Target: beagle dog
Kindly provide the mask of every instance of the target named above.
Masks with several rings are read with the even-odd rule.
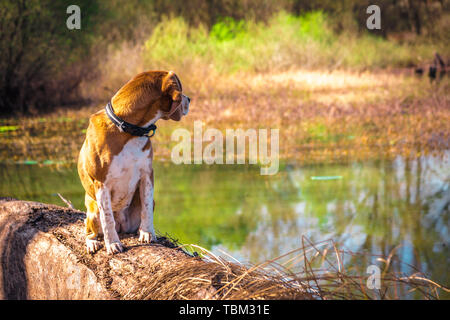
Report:
[[[190,99],[182,93],[182,85],[175,73],[163,71],[149,71],[137,75],[122,87],[113,97],[107,107],[91,116],[85,139],[80,152],[78,162],[78,172],[85,191],[85,204],[88,212],[85,220],[87,253],[95,253],[100,247],[98,234],[103,234],[106,250],[111,254],[122,252],[123,247],[119,239],[118,232],[133,233],[139,229],[139,241],[149,243],[156,238],[153,224],[154,200],[153,151],[150,132],[154,133],[156,129],[155,122],[160,119],[178,121],[189,112]]]

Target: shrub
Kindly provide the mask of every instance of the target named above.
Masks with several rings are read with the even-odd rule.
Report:
[[[361,34],[346,32],[335,33],[328,24],[329,16],[321,11],[316,11],[297,16],[282,12],[275,15],[266,23],[225,18],[211,27],[210,32],[203,24],[196,27],[189,26],[182,18],[163,18],[145,44],[144,58],[147,64],[152,68],[160,68],[182,70],[214,69],[217,73],[232,73],[238,71],[252,71],[261,72],[280,70],[291,68],[318,68],[322,69],[339,68],[361,69],[372,68],[399,67],[408,66],[431,57],[436,48],[426,44],[403,44],[377,36],[365,33]]]

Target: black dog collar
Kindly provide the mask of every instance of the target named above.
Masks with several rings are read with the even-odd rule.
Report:
[[[111,121],[118,127],[121,132],[126,132],[132,135],[136,136],[140,136],[153,137],[157,128],[155,124],[151,124],[150,126],[146,127],[140,127],[127,122],[118,117],[114,112],[110,101],[105,107],[106,113]],[[150,131],[153,133],[149,136]]]

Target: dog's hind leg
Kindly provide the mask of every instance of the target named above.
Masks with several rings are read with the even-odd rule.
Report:
[[[127,222],[127,226],[124,232],[129,233],[133,233],[137,232],[141,222],[141,217],[142,205],[140,199],[140,191],[139,186],[138,186],[134,194],[131,202],[128,208]]]
[[[85,222],[86,240],[86,247],[88,253],[95,253],[100,247],[100,243],[97,239],[100,230],[99,219],[99,212],[97,204],[95,200],[93,199],[86,193],[85,198],[85,203],[87,210]]]

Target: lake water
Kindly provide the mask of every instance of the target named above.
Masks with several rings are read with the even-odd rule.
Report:
[[[402,261],[425,272],[428,277],[446,286],[450,285],[448,267],[450,260],[449,212],[450,194],[450,152],[440,156],[429,156],[411,160],[399,158],[393,161],[377,161],[339,165],[320,165],[305,167],[288,164],[281,166],[279,173],[273,176],[260,176],[258,166],[240,165],[176,165],[169,163],[155,163],[155,228],[162,234],[167,233],[181,242],[197,244],[220,254],[223,250],[243,262],[259,262],[276,257],[302,245],[302,236],[306,236],[312,243],[332,238],[343,249],[387,256],[398,245],[396,251]],[[10,196],[22,199],[65,205],[57,196],[57,191],[72,202],[76,208],[84,211],[84,193],[79,180],[75,164],[65,166],[22,164],[1,164],[0,169],[0,196]],[[404,264],[399,271],[411,273],[410,267]],[[377,263],[367,261],[358,263]],[[348,260],[347,264],[356,263]]]

